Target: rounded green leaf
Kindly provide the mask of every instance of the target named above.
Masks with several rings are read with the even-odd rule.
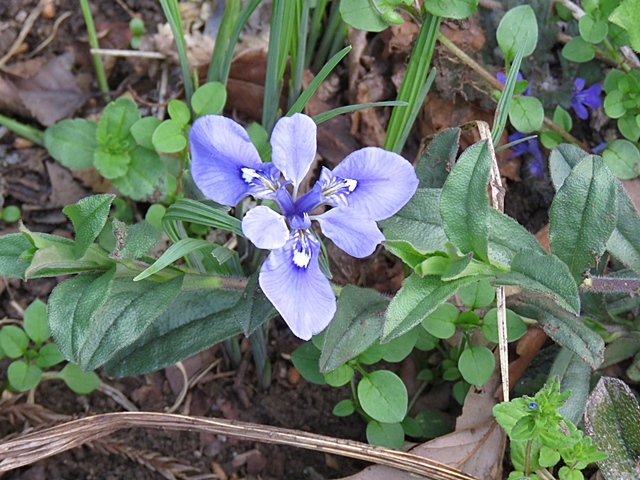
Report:
[[[383,423],[374,420],[367,423],[366,432],[367,441],[371,444],[386,447],[388,448],[401,449],[404,443],[404,430],[402,426],[399,422],[389,423]]]
[[[506,311],[507,329],[507,337],[508,343],[520,339],[527,331],[527,325],[522,321],[521,317],[511,310],[507,309]],[[498,343],[499,339],[498,332],[497,309],[493,308],[486,313],[483,319],[482,326],[482,330],[486,338],[491,342]]]
[[[172,120],[183,126],[187,125],[191,119],[191,115],[189,109],[185,103],[176,99],[174,99],[169,102],[168,107],[168,113]]]
[[[85,395],[91,393],[100,385],[101,381],[97,374],[93,371],[83,372],[79,366],[69,362],[58,374],[58,378],[62,379],[71,390],[78,394]]]
[[[157,150],[164,153],[174,153],[182,151],[187,145],[187,140],[183,132],[183,125],[174,120],[165,120],[154,131],[152,138],[152,143]]]
[[[42,378],[42,370],[38,367],[34,365],[30,365],[20,359],[10,364],[7,370],[7,378],[11,387],[20,392],[24,392],[36,387]]]
[[[607,94],[604,101],[604,109],[607,116],[615,119],[624,116],[626,112],[626,108],[624,104],[624,94],[618,90],[613,90],[612,92]]]
[[[618,90],[618,83],[621,78],[626,74],[620,70],[612,69],[605,78],[603,86],[605,91],[607,94],[613,92],[614,90]]]
[[[451,432],[451,428],[450,426],[440,413],[428,410],[421,410],[416,416],[416,421],[420,424],[422,432],[422,436],[429,439],[441,436]]]
[[[194,93],[191,100],[191,104],[195,114],[198,116],[210,114],[219,114],[222,112],[227,99],[227,93],[224,85],[220,82],[210,82],[199,87]]]
[[[528,96],[520,96],[514,98],[509,109],[509,118],[514,128],[522,133],[530,133],[539,130],[542,126],[544,118],[544,110],[541,103],[537,98]]]
[[[473,15],[477,9],[478,4],[478,0],[425,0],[423,5],[427,10],[431,14],[446,18],[459,19],[463,19]]]
[[[341,0],[339,7],[341,16],[344,22],[356,29],[374,32],[379,32],[387,28],[388,24],[384,20],[380,14],[374,10],[370,3],[370,0]]]
[[[554,131],[548,130],[542,131],[539,136],[540,141],[545,148],[551,150],[555,148],[563,142],[562,136]]]
[[[637,142],[640,137],[640,127],[637,123],[635,117],[630,115],[625,115],[617,120],[617,125],[619,130],[625,138],[633,142]]]
[[[484,308],[490,305],[493,301],[495,297],[495,291],[488,280],[481,280],[475,283],[461,287],[458,291],[458,294],[462,302],[471,309],[475,309]]]
[[[131,32],[134,36],[141,36],[144,32],[144,21],[140,18],[135,17],[130,20],[129,24],[129,28]]]
[[[389,362],[394,363],[400,362],[406,358],[412,351],[417,341],[418,335],[418,329],[415,328],[383,345],[384,349],[384,353],[382,359]]]
[[[4,220],[4,221],[8,223],[12,223],[17,222],[20,218],[22,213],[20,207],[11,205],[13,206],[8,206],[3,209],[0,214],[0,218]]]
[[[93,164],[94,154],[97,147],[96,138],[97,123],[93,121],[82,119],[69,119],[56,123],[45,130],[44,139],[45,148],[52,157],[63,165],[68,168],[82,169],[87,168]]]
[[[153,150],[154,146],[152,142],[152,137],[155,130],[160,124],[161,120],[155,117],[144,117],[132,125],[131,129],[131,133],[137,144],[149,150]]]
[[[423,320],[422,325],[427,332],[438,338],[446,339],[451,337],[455,332],[456,326],[455,322],[459,314],[458,308],[448,302],[436,308],[434,311]]]
[[[462,380],[455,383],[452,389],[452,394],[456,400],[460,405],[463,405],[467,394],[470,388],[470,384],[463,380]]]
[[[572,122],[571,115],[565,109],[558,105],[554,111],[553,118],[553,122],[555,123],[568,132],[572,129]]]
[[[4,326],[0,331],[0,346],[8,358],[14,359],[22,356],[26,353],[29,343],[29,339],[24,330],[14,325]]]
[[[345,417],[350,415],[354,413],[355,409],[354,402],[350,399],[344,399],[336,404],[333,410],[333,415],[340,417]]]
[[[96,130],[96,140],[98,145],[110,151],[119,152],[123,151],[122,144],[130,135],[130,129],[141,117],[138,107],[132,99],[125,97],[121,97],[116,100],[109,103],[105,108]]]
[[[539,462],[540,466],[547,468],[552,467],[557,464],[560,460],[560,453],[555,449],[543,445],[540,450]]]
[[[145,219],[158,230],[163,230],[162,219],[166,213],[166,209],[163,205],[159,204],[154,204],[150,206],[145,215]]]
[[[334,387],[340,387],[346,384],[353,378],[354,372],[353,368],[349,365],[345,364],[340,367],[334,370],[324,373],[324,378],[327,384]]]
[[[483,385],[492,375],[495,365],[495,359],[493,354],[487,347],[475,345],[468,348],[463,351],[458,361],[458,367],[463,378],[471,384],[478,386]]]
[[[110,179],[115,179],[124,176],[127,172],[129,163],[131,162],[131,158],[129,152],[111,153],[102,148],[98,148],[95,153],[94,158],[94,165],[103,177]]]
[[[40,300],[38,298],[28,306],[24,313],[24,329],[28,336],[36,345],[40,345],[49,338],[50,334],[47,318],[46,304]]]
[[[583,15],[579,21],[579,31],[582,38],[587,42],[593,44],[597,44],[603,41],[606,37],[608,33],[608,24],[606,20],[596,20],[588,15]]]
[[[36,358],[36,365],[41,368],[45,369],[56,365],[60,363],[64,360],[58,349],[57,345],[54,343],[47,343],[41,347]]]
[[[324,376],[319,369],[320,351],[312,342],[308,342],[301,345],[291,353],[291,360],[294,366],[303,377],[309,382],[322,385],[326,383]]]
[[[496,38],[499,46],[505,56],[509,61],[513,60],[520,49],[523,48],[523,53],[524,57],[532,55],[535,50],[538,38],[538,28],[536,16],[530,5],[522,5],[511,9],[505,14],[501,20],[496,33]]]
[[[618,139],[608,144],[602,155],[605,163],[609,168],[618,178],[625,179],[632,179],[640,175],[640,153],[635,145],[628,140]]]
[[[386,423],[400,422],[405,417],[408,403],[408,396],[406,388],[401,379],[395,373],[385,370],[378,370],[364,377],[359,383],[357,388],[358,398],[364,411],[375,420]]]
[[[479,316],[476,312],[472,311],[464,311],[459,314],[456,320],[456,325],[460,326],[465,329],[470,329],[479,326],[480,322]]]
[[[584,63],[592,60],[595,56],[595,51],[593,46],[581,37],[575,37],[564,46],[562,50],[562,54],[567,60],[578,63]]]
[[[439,339],[432,335],[422,328],[418,328],[418,334],[415,346],[418,350],[425,351],[429,351],[434,349],[438,345]]]

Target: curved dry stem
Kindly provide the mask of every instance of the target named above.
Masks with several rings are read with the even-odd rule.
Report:
[[[479,480],[449,466],[410,453],[397,451],[353,441],[333,438],[294,430],[260,425],[229,420],[150,412],[118,412],[98,415],[77,420],[26,435],[0,444],[0,473],[27,465],[108,435],[124,428],[140,427],[166,430],[195,431],[233,436],[244,439],[298,447],[345,456],[388,466],[423,476],[433,480]]]

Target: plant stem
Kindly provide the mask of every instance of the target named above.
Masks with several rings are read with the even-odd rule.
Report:
[[[438,41],[459,59],[490,84],[490,86],[502,92],[504,86],[498,80],[483,67],[469,56],[440,32],[438,35]],[[549,118],[544,116],[544,125],[551,130],[561,135],[565,141],[576,144],[589,153],[590,151],[589,147],[556,124]]]
[[[524,467],[525,467],[524,471],[525,475],[529,475],[530,471],[530,468],[531,452],[533,440],[528,440],[526,447],[525,454],[525,463]]]
[[[429,382],[421,382],[420,386],[419,387],[414,394],[408,404],[407,411],[408,412],[410,411],[416,402],[427,386]]]
[[[288,19],[286,13],[292,11],[286,7],[292,6],[288,0],[273,0],[268,53],[267,60],[267,70],[265,80],[262,120],[262,125],[265,129],[270,134],[276,122],[282,85],[282,78],[279,73],[283,66],[281,62],[286,62],[286,55],[282,54],[281,50],[288,50],[289,46],[287,40],[291,25],[291,23]]]
[[[589,277],[584,280],[580,288],[589,292],[600,293],[629,292],[631,293],[640,291],[640,279],[636,278],[596,277]]]
[[[207,76],[207,82],[211,82],[218,81],[223,82],[224,64],[229,49],[233,50],[233,46],[231,42],[234,27],[237,23],[240,10],[240,0],[226,0],[225,8],[216,37],[216,41]]]
[[[80,0],[80,4],[86,25],[89,38],[89,44],[92,49],[98,49],[100,48],[96,31],[88,0]],[[96,76],[100,90],[106,95],[109,91],[109,88],[104,67],[101,56],[97,54],[93,54],[92,56],[96,73]]]
[[[44,132],[32,127],[23,124],[6,116],[0,114],[0,125],[4,126],[16,134],[26,139],[39,146],[44,146]]]

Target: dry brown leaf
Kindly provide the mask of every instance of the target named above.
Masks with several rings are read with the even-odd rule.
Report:
[[[73,74],[71,70],[74,64],[74,55],[68,52],[52,59],[45,63],[43,59],[28,60],[3,69],[0,73],[0,110],[35,119],[45,126],[49,126],[60,120],[70,116],[83,105],[87,98],[84,88],[86,80],[83,76]]]

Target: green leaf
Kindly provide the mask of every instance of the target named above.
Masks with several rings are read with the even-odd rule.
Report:
[[[324,375],[319,371],[319,362],[321,353],[319,349],[315,347],[312,342],[306,342],[301,345],[291,353],[291,360],[294,366],[303,377],[309,382],[322,385],[326,383]]]
[[[157,273],[179,259],[197,250],[206,248],[208,249],[212,249],[214,245],[205,240],[194,238],[185,238],[170,246],[153,264],[135,277],[134,281],[139,281]]]
[[[442,281],[438,276],[427,276],[421,277],[414,273],[405,280],[401,289],[391,302],[387,310],[383,332],[383,338],[387,341],[401,335],[414,327],[423,320],[440,305],[442,304],[462,286],[473,282],[483,277],[477,276],[465,277],[447,282]]]
[[[29,337],[36,345],[40,345],[49,338],[50,334],[49,327],[47,321],[47,308],[45,303],[38,299],[36,299],[28,306],[24,313],[24,330]]]
[[[555,123],[568,132],[572,130],[572,122],[571,115],[565,109],[558,105],[554,111],[553,118],[553,122]]]
[[[562,186],[566,178],[571,172],[571,171],[578,163],[589,155],[581,149],[574,145],[566,144],[561,144],[550,153],[549,162],[550,171],[555,190],[559,190]]]
[[[638,233],[640,230],[640,216],[623,185],[618,181],[617,189],[618,193],[617,198],[617,220],[616,227],[613,232],[607,243],[607,250],[615,257],[626,265],[635,270],[640,269],[640,237]]]
[[[126,142],[130,135],[130,129],[141,117],[137,105],[130,99],[126,97],[121,97],[107,105],[99,122],[96,131],[96,139],[99,146],[104,147],[113,153],[126,151],[130,145]]]
[[[640,175],[640,153],[635,145],[628,140],[618,139],[608,144],[602,155],[605,163],[610,170],[620,179],[632,179]]]
[[[387,21],[386,23],[380,14],[374,10],[368,0],[342,0],[339,5],[341,17],[343,21],[352,27],[359,30],[364,30],[372,32],[380,32],[388,27]]]
[[[448,238],[464,253],[474,252],[482,260],[488,260],[488,238],[489,234],[488,219],[490,209],[487,188],[491,163],[486,141],[482,141],[468,148],[460,157],[456,165],[446,180],[442,190],[440,202],[440,212],[444,230]]]
[[[324,373],[324,378],[327,384],[334,387],[340,387],[350,382],[354,375],[354,369],[349,365],[345,364],[340,367],[336,369],[329,372]]]
[[[495,366],[495,359],[493,354],[487,347],[475,345],[464,350],[460,356],[458,363],[458,368],[464,380],[473,385],[480,386],[487,382],[493,373]]]
[[[624,103],[625,99],[624,95],[621,91],[616,89],[607,94],[605,98],[603,106],[604,106],[605,114],[609,117],[613,119],[621,118],[626,114],[627,110]]]
[[[593,44],[597,44],[603,41],[606,37],[608,33],[608,23],[605,19],[597,20],[588,15],[583,15],[579,21],[579,31],[582,38],[587,42]]]
[[[339,107],[317,114],[312,117],[315,123],[318,125],[335,117],[340,115],[374,107],[383,107],[387,106],[402,107],[408,106],[407,102],[395,100],[393,101],[385,101],[351,105]]]
[[[274,317],[278,314],[271,303],[266,297],[260,288],[258,281],[258,273],[252,275],[249,279],[242,295],[241,300],[232,311],[230,315],[242,329],[245,336],[249,336],[269,319]]]
[[[553,303],[542,298],[528,297],[524,298],[514,298],[510,303],[510,308],[521,316],[537,320],[547,335],[557,343],[573,352],[595,370],[601,365],[604,357],[604,342],[601,337],[581,321],[579,317],[570,314]]]
[[[395,241],[399,240],[407,242],[416,250],[421,253],[436,251],[444,251],[447,240],[442,224],[439,209],[441,189],[427,189],[419,188],[408,203],[392,217],[380,223],[388,240]],[[389,246],[390,250],[395,253],[393,247]]]
[[[109,259],[105,252],[97,245],[91,245],[83,257],[76,259],[75,247],[67,245],[52,245],[47,247],[37,249],[31,259],[31,263],[25,272],[25,279],[58,276],[68,274],[72,274],[90,271],[106,271],[113,267],[115,263],[113,260]]]
[[[92,371],[87,372],[83,372],[79,366],[69,362],[58,374],[58,378],[64,381],[68,388],[80,395],[87,395],[94,391],[102,382],[96,373]]]
[[[422,148],[419,157],[416,168],[416,173],[420,181],[419,188],[441,188],[444,184],[449,172],[455,164],[455,160],[459,149],[459,142],[461,133],[461,129],[457,127],[452,127],[439,132],[430,142],[426,148]]]
[[[164,368],[243,332],[236,321],[228,321],[236,308],[242,306],[242,302],[238,302],[243,292],[210,288],[182,291],[163,313],[151,321],[144,332],[135,342],[115,354],[105,366],[108,374],[112,376],[127,376],[138,375]]]
[[[631,46],[636,52],[640,52],[640,19],[638,15],[638,12],[640,8],[640,0],[623,0],[617,8],[613,11],[609,17],[609,21],[621,27],[626,30],[629,36],[629,41]]]
[[[197,117],[210,114],[221,114],[227,99],[227,93],[224,84],[220,82],[209,82],[199,87],[194,93],[191,100],[191,104],[194,112]]]
[[[84,256],[90,246],[101,232],[106,223],[113,200],[116,195],[102,194],[100,195],[95,195],[82,199],[73,205],[69,205],[63,208],[63,212],[71,221],[74,227],[76,238],[74,248],[74,258],[79,259]]]
[[[144,117],[133,124],[130,131],[137,144],[147,149],[152,150],[155,148],[152,142],[153,131],[161,124],[161,120],[155,117]]]
[[[527,331],[527,326],[518,314],[509,309],[506,309],[507,331],[507,341],[512,342],[517,340],[523,336]],[[484,315],[481,328],[483,333],[488,340],[494,343],[498,343],[499,341],[497,314],[498,310],[496,308],[492,308]]]
[[[382,360],[392,363],[399,363],[411,354],[418,338],[418,332],[417,327],[413,329],[383,345],[384,349]]]
[[[551,382],[556,379],[560,380],[561,392],[570,391],[571,395],[567,401],[558,409],[558,413],[563,415],[575,424],[579,423],[583,417],[590,387],[591,370],[589,365],[567,348],[562,348],[556,357],[549,373],[548,377]]]
[[[333,319],[326,330],[325,337],[319,362],[321,372],[326,372],[337,368],[366,350],[382,333],[384,314],[389,302],[379,293],[374,290],[358,288],[352,285],[346,285],[342,291],[337,301],[337,309]]]
[[[112,358],[117,352],[135,342],[158,316],[168,308],[180,291],[183,279],[181,275],[165,283],[143,282],[133,282],[132,278],[122,277],[114,278],[108,296],[98,309],[93,312],[85,339],[77,353],[78,363],[84,370],[92,370],[102,365]]]
[[[576,314],[580,311],[580,301],[576,284],[572,279],[571,273],[565,264],[553,255],[543,254],[530,250],[523,249],[514,258],[511,264],[511,271],[497,277],[494,282],[499,285],[510,285],[517,286],[525,290],[546,295],[564,308]]]
[[[358,398],[361,406],[365,413],[370,416],[375,420],[385,423],[401,422],[406,415],[408,402],[408,396],[406,388],[401,379],[395,374],[387,370],[377,370],[362,378],[357,387]]]
[[[116,240],[116,245],[110,257],[116,260],[134,260],[142,257],[156,244],[159,234],[158,230],[148,222],[144,221],[133,225],[128,225],[114,218],[112,224],[113,233]]]
[[[482,280],[460,288],[458,292],[461,302],[473,310],[487,307],[492,303],[495,297],[495,291],[488,280]]]
[[[99,146],[94,153],[94,166],[102,176],[108,179],[115,179],[121,177],[127,173],[128,167],[131,161],[131,157],[128,151],[118,152],[111,152]]]
[[[556,465],[560,460],[560,453],[556,450],[546,446],[542,446],[540,451],[539,464],[543,467],[552,467]]]
[[[176,99],[172,99],[168,105],[168,111],[170,118],[179,124],[184,127],[189,123],[191,119],[191,115],[188,107],[185,103],[181,101]]]
[[[367,423],[366,432],[367,441],[373,445],[396,449],[401,449],[404,443],[404,430],[402,426],[399,422],[391,423],[384,423],[372,420]]]
[[[336,416],[341,417],[345,417],[350,415],[354,413],[355,409],[354,402],[350,399],[344,399],[336,404],[332,412]]]
[[[20,278],[24,278],[24,274],[30,263],[20,260],[21,255],[33,246],[26,237],[20,233],[15,233],[6,235],[0,236],[0,276]]]
[[[229,207],[216,204],[211,201],[198,201],[186,198],[182,198],[169,207],[163,219],[163,225],[173,220],[189,222],[229,231],[244,238],[240,220],[229,215]]]
[[[423,5],[429,13],[442,17],[456,19],[464,19],[474,14],[478,6],[478,0],[425,0]]]
[[[619,379],[608,377],[602,377],[588,399],[585,415],[585,426],[586,432],[598,448],[608,454],[608,458],[597,463],[600,469],[606,479],[634,479],[638,477],[637,464],[640,454],[640,414],[637,400],[627,385]]]
[[[585,63],[591,60],[595,57],[595,48],[581,37],[575,37],[568,42],[562,49],[562,54],[564,58],[572,62],[581,63]]]
[[[640,127],[637,122],[635,117],[632,115],[625,115],[617,120],[618,129],[623,136],[627,139],[633,142],[637,142],[640,137]]]
[[[561,135],[556,132],[550,130],[546,130],[541,132],[539,136],[540,142],[547,149],[551,150],[557,147],[563,140]]]
[[[546,253],[534,236],[512,218],[494,209],[489,209],[489,256],[491,261],[500,263],[506,266],[510,265],[512,260],[519,251],[524,248],[533,250],[539,253]]]
[[[44,134],[44,145],[50,155],[64,166],[68,168],[82,169],[90,167],[93,164],[94,154],[97,147],[96,138],[97,123],[89,120],[81,119],[68,119],[57,123],[47,128]]]
[[[10,325],[0,328],[0,346],[8,358],[15,359],[26,354],[29,343],[29,339],[24,330],[14,325]]]
[[[36,358],[36,365],[42,369],[46,369],[61,363],[64,359],[60,353],[58,348],[55,343],[47,343],[41,347]]]
[[[30,365],[20,359],[10,364],[7,370],[7,378],[11,387],[20,392],[24,392],[30,390],[38,385],[42,378],[43,371],[35,365]]]
[[[616,207],[617,185],[609,170],[599,158],[591,156],[584,159],[573,169],[556,194],[549,213],[550,219],[549,239],[551,251],[567,264],[576,283],[581,283],[583,274],[597,263],[604,252],[605,245],[616,225]]]
[[[422,321],[423,328],[430,334],[437,338],[448,339],[454,335],[456,328],[456,320],[459,314],[459,311],[457,307],[449,303],[444,303],[438,307]]]
[[[164,181],[166,174],[166,168],[155,151],[148,150],[142,147],[138,147],[131,151],[131,162],[125,175],[112,180],[112,185],[118,189],[122,194],[127,196],[134,200],[144,200],[150,197],[160,196],[160,198],[164,196]]]
[[[513,99],[509,111],[509,118],[514,128],[520,132],[525,133],[530,133],[541,129],[544,118],[544,110],[541,103],[537,98],[529,96],[518,96]]]
[[[152,142],[156,150],[165,153],[176,153],[185,149],[187,145],[187,139],[183,132],[184,125],[172,119],[162,122],[155,130],[152,137]]]
[[[514,59],[518,51],[523,47],[523,56],[527,57],[533,54],[537,45],[538,35],[538,28],[536,16],[530,5],[522,5],[511,9],[502,17],[496,33],[496,38],[500,48],[509,62]]]

